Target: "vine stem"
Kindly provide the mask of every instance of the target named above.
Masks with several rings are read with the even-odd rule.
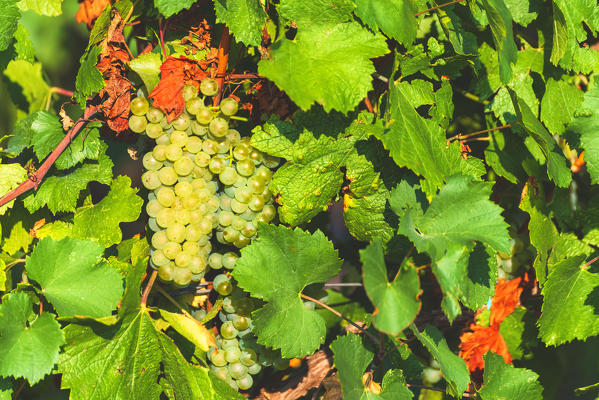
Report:
[[[455,140],[462,140],[481,134],[495,131],[508,128],[513,126],[517,124],[517,122],[509,124],[508,124],[501,126],[474,132],[465,135],[459,134],[458,134],[448,139],[449,143]]]
[[[31,189],[37,189],[41,181],[53,164],[83,127],[90,118],[98,112],[97,108],[93,108],[89,107],[84,111],[84,115],[76,121],[73,126],[44,162],[36,172],[16,188],[1,198],[0,199],[0,207],[4,205]]]
[[[217,95],[213,98],[213,105],[218,106],[220,102],[224,88],[225,75],[227,67],[230,47],[231,36],[229,32],[228,27],[224,26],[221,36],[218,52],[218,61],[217,74],[216,74],[218,86],[218,91]]]
[[[454,0],[428,9],[426,10],[421,11],[414,14],[414,17],[418,17],[418,16],[428,12],[432,11],[448,6],[459,3],[464,1],[466,0]]]
[[[27,381],[25,379],[21,385],[20,385],[18,389],[15,393],[12,398],[12,400],[16,400],[17,399],[24,388]]]
[[[583,268],[585,268],[589,266],[599,259],[599,256],[598,256],[594,258],[589,261],[583,265]]]
[[[159,37],[164,59],[165,61],[167,58],[167,54],[165,49],[164,40],[164,32],[168,23],[167,21],[163,27],[162,22],[162,18],[160,18],[159,21]]]
[[[54,94],[59,94],[68,97],[72,97],[74,96],[74,92],[58,87],[50,87],[48,93],[48,95],[45,106],[45,110],[49,110],[51,103],[53,93]]]
[[[158,270],[154,270],[151,275],[142,295],[141,302],[141,307],[144,308],[146,307],[148,297],[151,290],[158,274]]]
[[[380,346],[379,345],[379,339],[371,333],[366,330],[362,327],[358,325],[353,321],[346,317],[336,310],[320,301],[313,298],[302,293],[301,292],[299,296],[309,301],[311,301],[325,309],[326,309],[344,320],[349,323],[360,331],[366,334],[376,347]]]

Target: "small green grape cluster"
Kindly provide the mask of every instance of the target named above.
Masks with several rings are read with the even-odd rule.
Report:
[[[238,110],[238,103],[232,98],[225,98],[218,107],[210,107],[205,104],[206,97],[216,95],[218,86],[215,80],[208,78],[201,82],[200,89],[203,96],[198,98],[196,87],[190,85],[183,88],[183,96],[186,101],[186,110],[170,123],[161,110],[151,106],[143,96],[132,99],[129,126],[135,132],[145,134],[156,142],[155,147],[143,157],[144,171],[141,182],[150,191],[146,207],[152,236],[151,264],[158,272],[160,279],[182,286],[199,281],[204,275],[208,264],[215,269],[223,267],[232,269],[238,257],[233,250],[248,245],[256,234],[258,222],[270,223],[276,216],[273,197],[268,187],[272,176],[272,169],[279,165],[278,159],[265,155],[251,146],[249,138],[242,138],[239,131],[228,127]],[[226,248],[223,252],[213,251],[213,237]]]
[[[530,245],[526,246],[523,240],[516,234],[514,234],[511,240],[511,252],[508,254],[501,252],[497,253],[498,271],[498,279],[510,280],[518,276],[518,271],[520,267],[525,266],[530,263],[535,254],[534,248]]]
[[[256,338],[252,331],[253,326],[251,317],[251,313],[255,307],[254,301],[238,288],[234,286],[230,279],[224,274],[218,274],[213,281],[213,286],[218,293],[224,296],[222,309],[219,313],[220,324],[220,333],[216,338],[217,347],[209,349],[208,358],[211,370],[218,377],[226,382],[235,389],[248,390],[253,386],[253,376],[261,372],[264,367],[274,366],[280,369],[285,369],[289,364],[289,360],[281,359],[280,352],[268,349],[256,342]]]

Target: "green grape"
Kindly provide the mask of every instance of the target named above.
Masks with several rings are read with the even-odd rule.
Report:
[[[219,174],[225,170],[226,166],[226,162],[224,158],[217,157],[210,159],[209,168],[210,172],[214,173],[215,174]]]
[[[159,188],[157,192],[156,191],[156,196],[159,203],[164,207],[171,207],[175,201],[176,196],[174,191],[169,187],[164,186],[160,188]]]
[[[227,365],[227,362],[225,358],[225,353],[224,351],[212,348],[208,353],[208,357],[212,364],[218,367],[223,367]]]
[[[247,159],[249,155],[249,151],[248,147],[241,144],[238,144],[234,149],[233,151],[233,155],[236,160],[243,160]]]
[[[252,149],[249,154],[249,159],[255,164],[253,165],[257,165],[261,163],[263,159],[263,153],[255,149]]]
[[[192,85],[185,85],[182,89],[182,96],[184,99],[186,101],[192,98],[197,96],[198,92],[196,87]]]
[[[251,241],[251,239],[243,235],[240,235],[238,239],[232,243],[238,248],[242,248],[248,245]]]
[[[146,117],[150,123],[152,123],[159,124],[162,120],[164,117],[164,113],[159,109],[155,107],[149,107],[149,108],[146,114]]]
[[[176,266],[173,270],[172,279],[173,277],[173,282],[181,286],[185,286],[189,284],[191,282],[192,274],[190,270],[186,268],[176,268]]]
[[[222,263],[225,268],[229,269],[233,269],[235,265],[238,258],[239,258],[235,253],[231,252],[227,252],[222,255]]]
[[[266,204],[268,205],[265,205],[262,211],[262,215],[263,215],[267,218],[268,222],[269,222],[275,218],[276,214],[276,210],[275,206],[271,204]]]
[[[237,187],[233,186],[225,186],[223,189],[224,194],[232,199],[233,198],[235,197],[235,193],[237,189]]]
[[[155,171],[159,170],[162,166],[163,164],[162,162],[155,159],[152,152],[147,152],[142,159],[142,163],[145,169],[151,171]]]
[[[237,346],[228,346],[225,350],[225,359],[226,359],[228,363],[234,363],[239,361],[241,355],[241,351],[239,347]],[[226,323],[225,322],[221,328],[221,332],[222,330]]]
[[[192,257],[189,253],[183,252],[181,252],[175,256],[175,265],[180,268],[187,268],[189,265],[191,261]]]
[[[185,145],[185,150],[191,153],[195,154],[201,151],[203,142],[202,139],[199,138],[195,136],[190,136],[192,137],[189,137]]]
[[[222,366],[224,367],[215,367],[212,371],[216,377],[226,382],[227,382],[231,379],[230,375],[226,366]]]
[[[164,208],[160,210],[156,216],[156,221],[159,226],[165,228],[175,219],[175,211],[172,209],[168,208]]]
[[[148,123],[146,125],[145,131],[148,137],[155,139],[159,137],[164,133],[160,124]]]
[[[231,298],[230,297],[226,297],[223,299],[223,303],[222,306],[224,311],[228,313],[235,313],[236,311],[236,309]],[[213,284],[214,286],[214,281]]]
[[[152,190],[156,189],[161,186],[161,181],[159,172],[153,171],[146,171],[146,172],[142,174],[141,179],[142,183],[147,189]]]
[[[182,245],[182,251],[190,254],[191,255],[195,255],[199,253],[200,249],[200,248],[199,244],[195,241],[190,241],[186,240]],[[189,229],[189,226],[187,226],[186,229]]]
[[[224,227],[229,226],[232,222],[234,215],[233,213],[229,211],[223,210],[217,214],[218,221],[220,225]]]
[[[190,158],[186,157],[183,157],[176,161],[175,160],[173,167],[176,173],[180,176],[186,176],[190,174],[193,170],[194,168],[194,163]]]
[[[239,142],[241,140],[241,136],[239,132],[235,129],[229,129],[225,137],[228,142],[229,142],[230,146],[236,146]]]
[[[236,381],[231,378],[225,381],[233,390],[238,391],[239,389],[238,385],[237,385]]]
[[[233,286],[230,281],[226,281],[221,283],[216,287],[216,291],[222,296],[226,296],[229,295],[232,291],[233,290]]]
[[[159,249],[153,251],[151,256],[151,260],[153,264],[159,267],[162,266],[167,265],[169,264],[169,260],[165,255],[160,249]]]
[[[248,185],[254,193],[259,194],[264,191],[266,184],[266,183],[265,179],[257,175],[254,175],[248,179]]]
[[[152,155],[156,160],[161,162],[166,160],[166,145],[162,145],[158,144],[160,145],[155,146],[153,150],[152,151]]]
[[[276,168],[279,164],[280,160],[279,158],[267,155],[264,156],[263,164],[268,168],[272,169]]]
[[[218,143],[217,150],[217,154],[228,154],[230,150],[230,144],[226,139],[219,142]]]
[[[249,209],[253,211],[257,212],[261,211],[264,207],[265,206],[264,201],[261,196],[256,196],[255,194],[251,199],[248,204]]]
[[[219,180],[225,185],[230,185],[234,183],[237,179],[237,173],[236,173],[234,168],[233,168],[229,166],[224,169],[224,171],[219,174]]]
[[[167,145],[165,149],[165,155],[167,160],[173,162],[179,160],[183,156],[183,152],[181,148],[176,144],[170,143],[172,144]]]
[[[181,252],[181,247],[179,243],[169,241],[163,246],[162,251],[166,257],[170,260],[174,260],[177,255]]]
[[[240,356],[240,362],[244,365],[248,367],[249,367],[254,364],[257,363],[258,359],[257,353],[252,349],[248,348],[243,350]],[[241,317],[239,318],[243,318],[245,317]],[[249,327],[249,322],[248,325]]]
[[[213,285],[214,287],[219,285],[221,283],[227,281],[229,281],[229,278],[224,274],[217,274],[213,279]],[[218,254],[217,252],[216,254]]]
[[[255,171],[255,167],[254,163],[250,160],[248,159],[244,159],[246,160],[239,160],[236,165],[237,171],[240,175],[247,177],[251,176],[254,172]]]
[[[242,187],[240,187],[235,190],[235,199],[240,202],[243,203],[248,203],[250,200],[252,196],[252,191],[246,186]]]
[[[179,182],[175,185],[174,190],[177,196],[182,197],[186,197],[192,194],[194,190],[193,184],[188,182]]]
[[[158,269],[158,277],[162,280],[166,282],[168,282],[172,281],[173,277],[174,269],[175,267],[170,263],[168,263],[168,264],[160,266]]]
[[[272,178],[272,171],[266,167],[264,166],[260,166],[256,171],[256,175],[263,179],[265,182],[269,182]]]
[[[232,339],[225,339],[221,337],[220,338],[221,347],[224,351],[225,350],[229,348],[235,348],[239,350],[240,350],[239,343],[239,342],[236,338]],[[226,322],[226,320],[222,322]],[[222,311],[221,313],[218,314],[222,314]]]
[[[200,98],[196,97],[193,97],[186,101],[186,108],[187,112],[193,115],[197,114],[197,112],[201,109],[199,108],[205,107],[204,103]]]
[[[210,155],[205,152],[201,152],[197,153],[194,158],[194,163],[199,167],[200,167],[204,168],[208,166],[210,161]]]
[[[226,339],[232,339],[236,337],[238,332],[234,327],[231,321],[227,321],[221,325],[220,332],[222,337]]]
[[[219,206],[221,210],[227,211],[231,211],[231,209],[230,205],[232,198],[227,195],[223,193],[219,198]]]
[[[152,235],[151,242],[152,246],[156,249],[161,249],[168,241],[169,240],[164,230],[160,230]]]
[[[230,375],[235,379],[239,379],[247,375],[247,371],[248,371],[247,367],[242,364],[238,362],[234,362],[230,364],[229,363],[228,367]]]
[[[200,90],[203,95],[208,96],[215,96],[218,91],[218,84],[215,79],[210,78],[206,78],[201,82],[200,86]]]
[[[252,222],[248,222],[240,231],[242,235],[248,238],[252,238],[257,233],[257,229]]]
[[[249,222],[254,220],[253,219],[256,217],[256,213],[249,209],[248,210],[238,216]]]
[[[202,125],[207,126],[213,118],[214,114],[208,107],[201,107],[196,113],[196,119],[198,123]]]
[[[185,239],[186,233],[186,229],[184,225],[179,223],[171,223],[166,230],[166,235],[170,241],[178,243],[182,243]]]
[[[209,239],[210,241],[211,236],[207,235],[205,235],[196,242],[201,246],[205,246],[209,244]]]
[[[231,227],[228,227],[223,230],[223,239],[229,243],[232,243],[239,239],[240,235],[239,236],[239,231],[236,230]]]
[[[211,120],[209,124],[209,129],[210,133],[216,137],[220,138],[225,136],[227,133],[229,129],[228,123],[225,119],[220,117],[216,117]]]
[[[236,114],[238,110],[238,103],[234,99],[229,97],[222,100],[220,104],[220,109],[221,113],[227,116],[231,116]]]
[[[189,139],[185,131],[176,130],[172,132],[171,132],[169,136],[169,139],[170,143],[174,144],[180,147],[182,147],[186,145]]]
[[[177,223],[185,225],[189,224],[191,219],[190,212],[186,209],[174,209],[174,221]],[[176,199],[176,203],[178,199]]]
[[[206,153],[210,155],[213,155],[217,153],[218,147],[218,142],[212,139],[207,139],[203,141],[202,150]]]
[[[236,383],[241,390],[249,390],[253,385],[253,378],[248,374],[247,374],[236,380]]]
[[[197,224],[198,228],[202,234],[207,235],[211,233],[213,228],[212,224],[210,220],[206,218],[203,219]]]
[[[211,195],[215,195],[218,190],[219,186],[218,185],[215,181],[209,181],[206,183],[206,187]]]
[[[208,263],[210,267],[214,269],[218,269],[222,268],[222,255],[219,253],[211,253],[208,259]],[[216,287],[219,283],[213,283]]]
[[[181,115],[171,122],[172,125],[175,130],[184,131],[190,126],[190,120],[189,116],[185,113],[182,113]]]
[[[193,120],[191,124],[192,133],[198,136],[205,136],[208,134],[209,130],[208,131],[208,126],[204,124],[202,124],[195,120]]]
[[[171,143],[170,140],[170,135],[166,134],[164,135],[162,135],[155,139],[155,141],[157,145],[165,145],[165,146]]]
[[[143,116],[131,115],[129,118],[129,127],[133,132],[140,133],[145,133],[147,122],[146,118]]]
[[[199,274],[205,271],[206,265],[205,259],[199,256],[193,256],[190,262],[188,267],[193,274]]]
[[[208,201],[211,196],[212,196],[210,192],[207,188],[203,188],[196,191],[196,195],[197,195],[200,201],[200,202],[204,203]]]
[[[232,211],[238,214],[242,214],[244,212],[248,209],[248,204],[246,203],[239,202],[238,200],[234,199],[232,199],[231,202],[231,207]]]
[[[231,224],[232,228],[238,231],[242,230],[246,226],[247,222],[244,219],[237,215],[234,215]]]
[[[148,202],[146,206],[146,210],[147,214],[151,217],[156,217],[158,214],[163,208],[161,204],[155,199],[153,199]]]
[[[193,187],[194,190],[198,190],[206,187],[206,181],[202,178],[194,178],[191,183]]]
[[[146,98],[142,97],[136,97],[131,101],[130,105],[130,109],[132,113],[136,116],[143,116],[148,112],[149,108],[149,104]]]
[[[191,211],[196,209],[199,205],[200,202],[198,194],[192,193],[191,195],[184,197],[183,198],[183,207],[186,209]]]
[[[252,375],[256,375],[257,374],[262,370],[262,366],[260,364],[256,363],[248,367],[248,373]]]
[[[201,203],[199,208],[191,211],[189,211],[189,223],[191,224],[195,224],[202,220],[204,217],[205,213],[201,208]]]
[[[208,206],[208,210],[210,213],[214,213],[218,211],[220,202],[218,197],[214,196],[211,196],[208,201],[206,205]]]
[[[260,225],[259,224],[259,223],[263,223],[267,224],[271,221],[262,213],[259,213],[252,221],[252,223],[256,226]]]
[[[250,320],[247,318],[243,316],[238,316],[232,321],[234,326],[238,331],[242,331],[248,329],[250,325]]]

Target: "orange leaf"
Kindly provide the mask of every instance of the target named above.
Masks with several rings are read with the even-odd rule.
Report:
[[[77,23],[85,22],[90,28],[93,24],[93,21],[100,16],[103,11],[110,2],[109,0],[84,0],[80,4],[79,9],[75,15]]]
[[[498,325],[509,315],[513,312],[520,302],[520,296],[523,290],[520,286],[521,280],[521,276],[512,280],[508,281],[500,279],[495,287],[495,294],[492,300],[492,304],[490,314],[490,326]]]
[[[460,351],[459,356],[465,360],[470,371],[484,368],[484,363],[483,356],[489,351],[501,355],[506,363],[512,364],[512,357],[509,352],[505,341],[499,331],[499,326],[494,326],[484,327],[479,325],[471,324],[470,328],[471,332],[466,332],[461,335]]]

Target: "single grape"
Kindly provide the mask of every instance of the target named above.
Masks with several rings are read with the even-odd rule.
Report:
[[[213,228],[212,224],[210,220],[206,218],[203,219],[197,224],[198,228],[202,234],[207,235],[211,233]]]
[[[242,352],[240,356],[240,362],[244,365],[248,367],[258,362],[258,358],[257,354],[253,349],[247,348],[242,351]],[[241,317],[239,318],[243,318],[245,317]]]
[[[149,104],[146,98],[142,97],[136,97],[131,101],[130,105],[130,109],[133,114],[137,116],[143,116],[148,112],[149,108]]]
[[[244,212],[248,209],[248,204],[246,203],[239,202],[238,200],[234,199],[231,202],[231,207],[232,211],[238,214],[242,214]]]
[[[186,209],[182,208],[184,209],[174,209],[174,220],[175,222],[180,224],[185,225],[189,224],[191,219],[190,212]],[[175,202],[176,203],[179,198],[177,198]]]
[[[262,370],[262,366],[260,364],[256,363],[249,366],[248,367],[248,373],[252,375],[256,375],[257,374]]]
[[[182,95],[185,101],[197,96],[198,92],[196,87],[192,85],[185,85],[182,89]]]
[[[208,212],[213,214],[217,212],[218,211],[220,202],[218,197],[216,196],[211,196],[206,204],[208,208]],[[216,227],[216,226],[217,225],[213,226]]]
[[[206,153],[210,155],[213,155],[217,153],[218,147],[218,142],[212,139],[207,139],[203,141],[202,150]]]
[[[195,136],[190,136],[192,137],[188,137],[188,139],[185,145],[185,150],[191,153],[195,154],[201,151],[203,142],[202,139],[199,138]]]
[[[268,222],[269,222],[275,218],[276,214],[276,210],[275,206],[271,204],[266,204],[268,205],[265,205],[262,211],[262,215],[263,215],[267,218]]]
[[[169,240],[164,229],[153,234],[151,240],[152,246],[156,249],[161,249],[168,241]]]
[[[171,122],[172,126],[177,130],[181,131],[185,131],[190,125],[190,119],[189,117],[186,113],[182,113],[181,115]]]
[[[199,123],[197,120],[193,120],[191,124],[192,133],[195,135],[200,136],[206,136],[208,133],[208,126],[204,124]]]
[[[175,201],[176,196],[174,191],[169,187],[163,186],[157,190],[156,195],[158,202],[164,207],[171,207]]]
[[[191,282],[192,274],[190,270],[186,268],[179,268],[175,267],[173,270],[172,279],[173,277],[173,282],[181,286],[186,286]]]
[[[280,163],[280,159],[276,157],[265,155],[264,158],[263,162],[265,166],[266,167],[272,169],[276,168],[279,164]]]
[[[183,156],[183,152],[181,148],[181,147],[176,144],[170,143],[172,144],[167,145],[165,149],[165,155],[167,160],[173,162],[178,160]]]
[[[185,131],[177,130],[175,130],[170,133],[169,138],[170,143],[178,145],[180,147],[182,147],[186,145],[189,139],[189,138]]]
[[[257,175],[254,175],[248,179],[248,185],[252,190],[254,193],[259,194],[264,191],[266,184],[266,183],[265,179]]]
[[[262,162],[263,158],[263,153],[255,149],[254,149],[250,151],[249,155],[249,159],[256,165],[260,164]]]
[[[205,126],[209,124],[212,119],[214,115],[214,113],[207,107],[201,107],[196,113],[196,119],[198,123]]]
[[[231,211],[230,205],[231,199],[232,198],[223,193],[219,198],[219,202],[220,202],[219,206],[221,210],[227,211]]]
[[[240,230],[240,231],[242,235],[248,238],[252,238],[257,233],[257,229],[253,223],[249,222]]]
[[[177,243],[169,241],[163,246],[162,251],[166,257],[170,260],[174,260],[177,255],[181,252],[181,246]]]
[[[159,170],[162,166],[163,164],[162,162],[155,159],[153,155],[153,152],[149,152],[144,155],[142,161],[144,168],[150,171],[155,171]]]
[[[265,206],[263,198],[260,196],[253,195],[251,199],[248,204],[248,207],[253,211],[257,212],[261,211],[264,207]]]
[[[147,122],[146,118],[144,116],[132,115],[129,118],[129,127],[133,132],[140,133],[145,133]]]
[[[235,129],[229,129],[225,137],[228,142],[229,142],[230,146],[236,146],[239,142],[241,140],[241,136],[239,132]]]
[[[234,168],[229,166],[227,166],[219,175],[219,180],[225,185],[232,185],[237,179],[237,174]]]
[[[162,120],[164,117],[164,113],[159,109],[155,107],[149,107],[149,108],[146,114],[146,117],[150,123],[159,124]]]
[[[218,138],[224,137],[227,133],[229,128],[228,123],[225,119],[220,117],[216,117],[211,120],[209,124],[209,130],[211,134]]]
[[[165,228],[174,220],[175,216],[175,211],[169,208],[164,208],[160,210],[156,216],[156,221],[158,226]]]
[[[171,264],[173,263],[168,263],[168,264],[160,266],[158,269],[158,277],[162,280],[166,282],[168,282],[172,281],[173,277],[174,269],[175,267]]]
[[[220,104],[220,109],[221,113],[227,116],[231,116],[236,114],[238,110],[238,103],[234,99],[229,97],[222,100]]]
[[[159,145],[165,145],[165,146],[171,143],[170,140],[170,135],[166,134],[164,134],[155,139],[156,144]]]
[[[194,168],[194,163],[190,158],[186,157],[183,157],[176,161],[175,160],[173,167],[176,173],[180,176],[185,176],[190,175]]]
[[[224,351],[225,350],[229,348],[235,348],[239,350],[240,350],[239,342],[236,338],[232,339],[225,339],[219,336],[220,340],[221,347]],[[226,317],[223,322],[227,321]],[[222,314],[222,311],[221,313],[218,314]]]
[[[229,243],[232,243],[239,239],[240,235],[239,236],[239,231],[236,230],[231,227],[228,227],[223,230],[223,239]]]
[[[265,182],[269,182],[272,178],[272,171],[266,167],[264,166],[260,166],[256,171],[256,175],[262,178]]]
[[[156,249],[158,250],[153,251],[151,256],[151,260],[153,264],[159,267],[162,266],[167,265],[169,264],[169,260],[165,255],[160,249]]]
[[[228,363],[234,363],[238,362],[240,358],[241,352],[240,348],[237,346],[228,346],[225,350],[225,359],[226,359]],[[221,329],[222,331],[222,326]]]
[[[192,183],[186,182],[178,182],[174,187],[175,194],[180,197],[186,197],[192,194],[194,190]]]
[[[158,214],[163,208],[161,204],[155,199],[153,199],[148,202],[146,206],[146,210],[147,214],[151,217],[156,217]]]
[[[211,253],[208,259],[208,263],[210,267],[214,269],[218,269],[222,268],[222,255],[219,253]],[[213,284],[215,287],[218,286],[220,281],[216,283],[213,280]]]
[[[227,166],[224,158],[217,157],[210,159],[209,168],[210,172],[214,173],[215,174],[219,174],[223,172]]]
[[[222,306],[224,311],[228,313],[235,313],[236,311],[233,301],[230,297],[226,297],[223,300],[223,302]]]
[[[225,358],[225,353],[224,351],[213,348],[208,352],[208,357],[212,364],[218,367],[223,367],[227,365],[227,362]]]
[[[240,175],[247,177],[251,176],[254,173],[255,169],[255,165],[251,160],[247,159],[243,160],[239,160],[236,165],[237,171]]]
[[[247,222],[248,221],[246,221],[238,215],[234,215],[231,224],[232,228],[238,231],[242,230],[246,226]]]
[[[183,198],[183,204],[184,208],[191,211],[196,209],[199,206],[200,202],[199,197],[197,194],[193,193],[191,195],[184,197]]]
[[[252,191],[246,186],[242,187],[240,187],[235,190],[235,199],[240,202],[243,203],[248,203],[252,197]]]
[[[250,319],[243,316],[238,316],[232,321],[234,326],[238,331],[242,331],[248,329],[250,325]]]
[[[239,379],[245,376],[246,375],[248,370],[246,366],[245,366],[239,362],[234,362],[228,365],[229,372],[234,379]]]
[[[182,243],[185,239],[186,233],[186,229],[184,225],[180,223],[171,223],[166,230],[166,235],[170,241],[178,243]]]
[[[190,262],[188,267],[193,274],[199,274],[204,272],[206,267],[206,263],[204,258],[199,256],[193,256]]]
[[[153,150],[152,151],[152,155],[156,160],[161,162],[166,160],[166,145],[162,145],[158,144],[160,145],[155,146]]]
[[[234,215],[232,212],[226,210],[222,210],[224,211],[219,212],[217,216],[219,224],[224,227],[231,225]]]
[[[204,103],[200,98],[196,97],[193,97],[186,101],[186,108],[187,112],[193,115],[194,115],[198,112],[200,108],[205,107]]]
[[[192,241],[186,240],[182,245],[182,251],[191,254],[189,255],[194,255],[198,254],[200,250],[200,246],[199,245],[196,241]],[[186,229],[189,229],[189,226],[187,226]]]
[[[232,243],[238,248],[242,248],[248,245],[251,241],[251,239],[243,235],[240,235],[238,239]]]
[[[206,78],[201,82],[200,86],[200,90],[204,96],[214,96],[218,91],[218,84],[215,79],[210,78]]]
[[[238,258],[239,258],[235,253],[231,252],[227,252],[223,254],[222,259],[222,263],[225,268],[229,269],[233,269]]]
[[[219,142],[218,143],[217,150],[217,154],[228,154],[230,150],[231,147],[229,142],[226,139]]]
[[[176,171],[171,167],[167,166],[165,166],[158,171],[158,175],[161,183],[164,185],[170,186],[176,183],[178,178]]]
[[[193,257],[188,253],[184,252],[181,252],[175,256],[175,265],[180,268],[187,268],[189,265]]]
[[[225,281],[216,287],[216,291],[222,296],[226,296],[230,294],[233,290],[233,286],[230,281]]]
[[[231,321],[227,321],[221,325],[220,332],[222,337],[226,339],[232,339],[236,337],[238,332],[234,327],[232,322]]]
[[[209,154],[205,152],[201,151],[202,152],[197,153],[194,158],[195,165],[199,167],[204,168],[208,166],[211,158]]]
[[[153,171],[145,171],[147,172],[143,173],[141,177],[142,183],[147,189],[152,190],[156,189],[161,186],[161,181],[160,177],[159,172]]]
[[[249,209],[247,211],[239,215],[240,217],[249,222],[254,220],[253,219],[255,218],[256,214],[256,213]]]
[[[240,144],[238,144],[234,149],[233,151],[233,155],[236,160],[243,160],[247,159],[249,155],[249,151],[248,147]]]
[[[160,124],[148,123],[146,125],[145,131],[148,137],[155,139],[159,137],[164,133]]]

